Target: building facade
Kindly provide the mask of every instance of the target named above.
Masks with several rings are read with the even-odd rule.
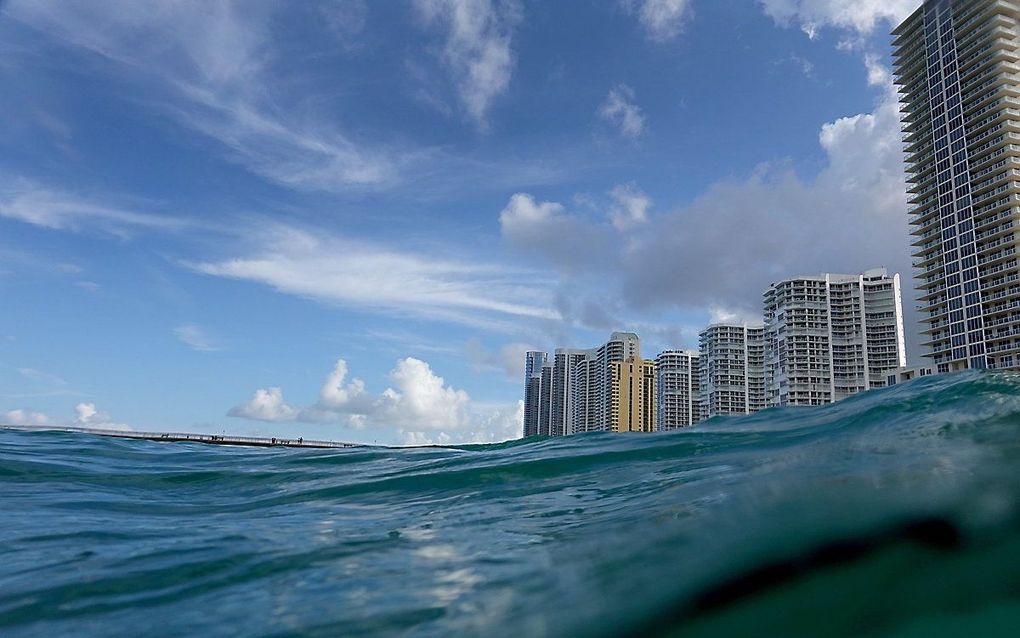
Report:
[[[749,414],[765,408],[765,388],[763,327],[759,325],[718,323],[711,325],[699,334],[699,378],[698,399],[700,415],[703,419],[719,416]]]
[[[576,365],[585,358],[589,351],[580,349],[559,348],[555,350],[552,368],[552,377],[550,387],[551,395],[549,399],[550,413],[550,428],[549,435],[554,436],[570,435],[575,432],[573,421],[573,401],[575,396],[573,370]]]
[[[1006,0],[928,0],[893,31],[895,79],[900,95],[917,297],[922,315],[922,339],[937,372],[971,368],[1010,368],[1020,366],[1020,269],[1017,230],[1020,219],[1020,84],[1017,73],[1020,59],[1020,3]]]
[[[524,416],[523,433],[525,437],[538,435],[541,406],[543,404],[541,392],[541,379],[542,371],[547,359],[546,352],[530,351],[525,354],[525,381]]]
[[[584,352],[584,356],[579,358],[573,367],[572,392],[572,432],[611,431],[611,418],[610,409],[612,398],[612,363],[631,359],[640,359],[640,341],[636,333],[614,332],[607,343]]]
[[[640,358],[640,340],[634,333],[614,332],[606,343],[591,349],[558,348],[551,359],[546,352],[532,351],[525,354],[525,389],[524,436],[559,436],[589,431],[606,431],[611,429],[612,363],[629,358]]]
[[[874,269],[859,275],[823,275],[788,279],[771,285],[764,295],[766,398],[768,405],[820,405],[835,402],[858,392],[886,385],[890,371],[906,366],[899,275],[888,276],[886,269]]]
[[[656,430],[656,409],[655,405],[656,365],[654,361],[640,359],[639,357],[630,357],[622,361],[614,361],[609,364],[610,374],[610,385],[609,418],[606,430],[614,432],[651,432]]]
[[[674,350],[668,350],[659,354],[655,360],[656,382],[655,404],[656,410],[656,431],[667,431],[692,426],[701,419],[699,403],[699,357],[697,352]]]

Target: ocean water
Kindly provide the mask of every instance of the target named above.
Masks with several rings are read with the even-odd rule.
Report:
[[[959,373],[872,392],[823,408],[769,410],[752,417],[714,420],[687,431],[649,435],[589,435],[457,448],[255,449],[121,440],[66,433],[0,431],[0,636],[359,636],[363,635],[592,636],[1020,636],[1020,376],[1006,373]]]

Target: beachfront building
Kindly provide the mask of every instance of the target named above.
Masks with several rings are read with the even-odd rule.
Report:
[[[656,410],[656,431],[667,431],[692,426],[700,420],[700,411],[698,399],[699,381],[699,357],[697,352],[678,350],[666,350],[658,355],[655,361],[656,381],[655,406]]]
[[[539,431],[540,412],[542,404],[541,385],[542,370],[546,362],[547,352],[530,351],[525,354],[525,388],[523,433],[525,437],[538,435]]]
[[[1020,366],[1020,239],[1016,233],[1020,222],[1020,84],[1017,73],[1020,62],[1020,3],[1002,0],[928,0],[894,30],[895,81],[900,93],[917,298],[921,305],[923,342],[938,373],[967,368],[1008,368]]]
[[[573,402],[575,393],[573,371],[574,367],[585,358],[589,351],[582,349],[560,348],[554,352],[550,390],[551,394],[548,400],[550,415],[550,426],[548,434],[552,436],[559,436],[574,434],[573,416]]]
[[[903,383],[926,376],[934,375],[936,370],[930,366],[911,366],[909,367],[899,368],[888,373],[887,378],[887,385],[894,385]]]
[[[820,405],[835,402],[858,392],[886,385],[890,371],[906,366],[899,277],[879,268],[857,275],[824,274],[816,276],[791,278],[771,285],[764,295],[766,393],[767,405]]]
[[[636,334],[625,332],[614,332],[606,343],[596,348],[584,351],[584,356],[578,358],[571,372],[573,376],[572,383],[571,421],[572,433],[611,430],[612,372],[612,364],[630,359],[640,359],[640,340]]]
[[[630,358],[640,358],[640,341],[635,333],[614,332],[606,343],[595,348],[585,349],[558,348],[551,359],[546,352],[531,351],[525,355],[525,403],[524,436],[559,436],[588,431],[606,431],[611,429],[610,409],[612,373],[611,364]]]
[[[765,394],[763,326],[757,325],[726,323],[717,323],[709,326],[699,334],[699,377],[698,398],[700,417],[705,419],[717,416],[749,414],[765,408]]]
[[[609,418],[606,430],[614,432],[653,432],[656,428],[655,392],[656,378],[656,362],[649,360],[644,360],[637,357],[630,357],[622,361],[614,361],[609,364],[610,373]]]

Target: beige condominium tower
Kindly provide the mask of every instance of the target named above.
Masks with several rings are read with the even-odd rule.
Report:
[[[609,406],[609,430],[615,432],[651,432],[656,430],[656,412],[655,408],[656,390],[656,365],[654,361],[641,359],[637,357],[631,357],[623,361],[615,361],[610,364],[611,376],[611,390]]]
[[[938,372],[970,368],[1008,368],[1020,365],[1020,269],[1017,231],[1020,220],[1020,27],[1020,3],[1006,0],[928,0],[893,31],[895,78],[900,94],[917,298],[922,319],[922,340]]]

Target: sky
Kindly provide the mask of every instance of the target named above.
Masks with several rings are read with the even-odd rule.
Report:
[[[385,444],[487,442],[520,436],[525,350],[597,346],[615,329],[638,332],[646,358],[668,348],[696,348],[698,332],[712,320],[758,320],[764,287],[789,276],[887,267],[903,276],[908,358],[920,357],[910,274],[906,205],[896,95],[890,79],[890,30],[920,4],[919,0],[630,0],[543,2],[516,0],[410,0],[306,2],[0,0],[0,422],[309,438]]]

